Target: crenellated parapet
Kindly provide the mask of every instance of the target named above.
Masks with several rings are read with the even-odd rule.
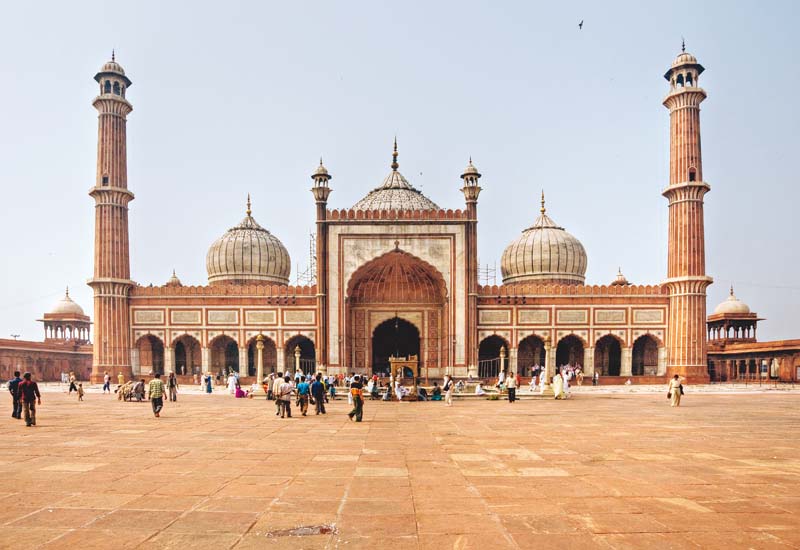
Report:
[[[414,220],[440,222],[441,221],[466,221],[471,220],[468,212],[460,209],[418,210],[364,210],[351,208],[349,209],[339,209],[327,210],[327,221],[361,220],[378,221]]]
[[[147,297],[170,297],[174,296],[187,297],[216,297],[223,296],[264,297],[277,300],[304,297],[315,297],[317,293],[316,285],[308,286],[262,285],[226,285],[204,286],[178,286],[165,285],[161,286],[137,286],[131,289],[130,298]]]
[[[668,288],[663,285],[582,285],[560,284],[515,284],[511,285],[498,285],[480,286],[478,290],[479,297],[484,301],[488,298],[496,298],[500,299],[515,298],[565,296],[605,297],[644,296],[668,296]]]

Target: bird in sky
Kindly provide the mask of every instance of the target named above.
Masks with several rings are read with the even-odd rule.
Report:
[[[581,29],[582,31],[582,29],[584,22],[582,19],[578,25],[580,31]]]

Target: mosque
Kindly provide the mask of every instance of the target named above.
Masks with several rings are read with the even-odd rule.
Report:
[[[126,121],[133,108],[127,95],[132,82],[114,57],[94,76],[100,90],[92,105],[99,111],[96,184],[88,193],[95,201],[94,273],[88,284],[94,289],[93,380],[122,372],[126,377],[173,371],[181,375],[237,370],[242,377],[261,377],[270,372],[300,369],[325,373],[399,373],[408,378],[493,377],[503,368],[529,377],[534,366],[580,365],[588,376],[597,371],[605,381],[661,382],[676,372],[693,381],[706,381],[722,372],[735,377],[741,370],[738,356],[755,343],[756,314],[726,306],[706,319],[706,289],[713,281],[705,272],[703,202],[711,186],[704,180],[700,141],[700,104],[707,96],[698,81],[704,69],[694,56],[682,50],[664,76],[669,85],[663,103],[670,115],[670,174],[662,193],[669,209],[668,269],[664,280],[647,285],[630,284],[621,273],[606,285],[586,285],[587,253],[580,241],[557,223],[557,207],[549,211],[542,195],[540,213],[531,226],[519,222],[520,234],[502,253],[502,285],[482,286],[478,282],[477,229],[481,174],[472,160],[452,178],[464,194],[464,204],[450,209],[435,204],[401,174],[396,143],[385,179],[350,208],[329,207],[332,176],[321,161],[311,175],[311,193],[316,206],[315,285],[290,286],[291,257],[278,236],[281,228],[262,228],[248,198],[244,217],[210,245],[206,258],[208,285],[184,286],[175,274],[162,286],[140,286],[130,278],[128,205],[135,197],[127,182]],[[800,364],[800,341],[790,341],[778,363],[778,375],[794,376],[793,369]],[[709,361],[709,339],[720,359]]]

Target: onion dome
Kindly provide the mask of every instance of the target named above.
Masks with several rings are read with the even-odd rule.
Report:
[[[105,63],[94,77],[97,82],[101,81],[102,77],[107,76],[115,76],[119,77],[124,81],[126,86],[130,86],[132,83],[127,77],[123,68],[115,59],[115,54],[112,49],[112,56],[111,60]]]
[[[585,273],[587,266],[587,257],[584,247],[577,239],[555,223],[546,213],[544,198],[544,192],[542,194],[540,215],[533,226],[523,231],[521,236],[510,244],[502,254],[501,267],[504,284],[539,282],[566,284],[583,284],[585,280]]]
[[[392,170],[379,187],[373,190],[353,206],[353,210],[440,210],[438,206],[410,184],[398,170],[399,165],[397,161],[398,154],[396,139],[394,143],[393,160],[391,166]]]
[[[209,284],[277,284],[284,285],[288,284],[291,267],[289,254],[280,240],[258,224],[251,216],[250,199],[248,194],[246,217],[236,226],[230,229],[212,244],[208,251],[206,261]]]
[[[49,315],[69,315],[85,317],[85,314],[81,306],[72,300],[69,295],[69,291],[67,286],[65,296],[60,301],[56,303],[54,307],[49,311]]]
[[[166,286],[171,287],[181,287],[183,286],[181,282],[177,276],[175,271],[174,268],[171,276],[166,284]]]
[[[621,268],[618,268],[618,273],[614,280],[610,283],[612,287],[613,286],[626,286],[630,285],[630,284],[621,271]]]
[[[714,314],[731,314],[742,315],[751,313],[750,308],[736,297],[733,290],[733,286],[731,286],[728,298],[717,306],[714,311]]]
[[[685,42],[682,42],[681,51],[672,63],[670,69],[665,73],[664,78],[669,81],[673,72],[674,71],[679,68],[692,68],[696,70],[696,75],[700,75],[704,71],[704,67],[700,64],[695,56],[685,51]]]

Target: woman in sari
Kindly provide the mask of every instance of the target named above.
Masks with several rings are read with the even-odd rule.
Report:
[[[205,390],[207,394],[213,393],[212,392],[212,378],[210,374],[205,375]]]

